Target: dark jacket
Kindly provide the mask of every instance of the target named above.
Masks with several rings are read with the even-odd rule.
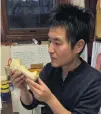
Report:
[[[101,76],[100,72],[99,72],[90,66],[84,61],[82,59],[82,63],[73,71],[68,73],[68,74],[66,78],[64,82],[62,79],[62,68],[56,68],[52,67],[50,63],[46,65],[40,74],[40,77],[49,88],[52,92],[57,98],[64,107],[65,108],[70,111],[73,113],[71,114],[98,114],[99,109],[101,105]],[[22,103],[22,104],[25,108],[30,110],[31,109],[35,108],[37,105],[41,103],[42,102],[37,101],[33,95],[33,99],[34,99],[32,104],[28,106]],[[46,114],[53,114],[53,113],[49,107],[44,102]]]

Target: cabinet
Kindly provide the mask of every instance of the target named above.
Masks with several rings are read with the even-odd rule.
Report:
[[[1,11],[2,17],[1,15],[2,21],[2,37],[2,41],[19,41],[30,40],[34,38],[35,38],[40,41],[41,40],[47,40],[48,36],[47,35],[49,27],[48,20],[50,11],[57,5],[61,3],[65,3],[71,1],[69,0],[1,0],[1,5],[2,13]]]
[[[47,40],[48,36],[47,35],[49,28],[48,17],[49,19],[49,14],[54,7],[59,4],[63,3],[72,2],[72,0],[1,0],[1,20],[2,24],[1,29],[2,34],[1,35],[1,40],[2,42],[11,41],[25,41],[32,40],[34,38],[40,41],[45,40]],[[85,7],[93,10],[94,8],[94,13],[95,15],[96,4],[97,0],[93,0],[92,2],[88,2],[88,0],[84,0],[85,2]],[[91,39],[93,39],[94,33],[94,29],[92,30]]]

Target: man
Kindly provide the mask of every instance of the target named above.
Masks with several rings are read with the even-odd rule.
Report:
[[[93,18],[91,14],[84,9],[81,9],[76,6],[75,6],[68,4],[62,4],[53,10],[53,11],[50,18],[51,26],[48,34],[50,43],[49,48],[49,52],[51,60],[51,63],[48,63],[43,69],[40,74],[40,79],[38,79],[38,82],[34,82],[30,79],[26,78],[25,77],[24,75],[16,71],[12,71],[11,80],[13,84],[21,90],[21,100],[22,104],[25,108],[30,110],[31,109],[35,108],[38,104],[42,104],[41,103],[45,105],[46,114],[97,114],[99,110],[101,103],[101,74],[96,70],[91,67],[84,61],[79,57],[80,54],[84,48],[85,44],[89,42],[90,32],[92,24],[92,20]],[[27,86],[27,83],[31,90],[27,90],[26,84]]]

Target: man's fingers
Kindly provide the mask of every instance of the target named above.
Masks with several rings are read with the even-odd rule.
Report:
[[[16,78],[21,76],[21,72],[19,72],[15,71],[14,74],[11,75],[11,81],[14,82],[12,81],[16,79]]]
[[[26,83],[27,81],[28,85],[31,85],[32,87],[36,87],[35,88],[40,90],[41,88],[41,86],[39,84],[28,78],[26,78]]]
[[[11,78],[12,76],[16,71],[17,70],[10,70],[10,74]]]
[[[19,82],[14,85],[19,88],[21,84],[25,81],[24,77],[23,79],[19,81]]]
[[[33,93],[34,94],[39,95],[40,94],[40,90],[36,88],[29,84],[28,85]]]
[[[25,80],[25,76],[23,75],[21,75],[21,76],[17,78],[14,80],[11,81],[15,84],[19,82],[19,81],[23,79],[24,80]]]
[[[40,85],[45,85],[43,81],[39,78],[38,81]]]

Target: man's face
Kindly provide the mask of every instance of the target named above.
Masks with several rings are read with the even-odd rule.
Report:
[[[58,27],[53,27],[55,28],[50,28],[49,32],[48,34],[50,43],[49,48],[48,50],[50,55],[51,61],[52,66],[57,67],[63,67],[70,64],[72,62],[76,55],[75,51],[72,49],[71,50],[71,45],[66,39],[66,30],[64,28]]]

